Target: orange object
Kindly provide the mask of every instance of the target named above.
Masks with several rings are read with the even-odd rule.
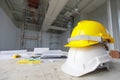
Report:
[[[33,8],[38,9],[39,5],[39,0],[28,0],[28,6]]]
[[[112,58],[120,58],[120,52],[116,50],[111,50],[110,53],[109,53]]]

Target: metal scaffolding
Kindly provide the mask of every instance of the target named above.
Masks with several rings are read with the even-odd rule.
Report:
[[[22,33],[21,38],[21,47],[22,49],[26,49],[31,50],[31,48],[27,48],[26,44],[27,45],[26,41],[27,43],[28,40],[34,42],[34,44],[35,42],[34,47],[39,47],[39,43],[40,35],[39,37],[40,33],[39,35],[40,31],[40,23],[39,25],[40,19],[40,9],[39,4],[36,9],[35,6],[36,8],[36,3],[34,7],[33,3],[34,2],[30,3],[30,5],[33,4],[31,5],[33,6],[29,6],[29,3],[28,1],[32,1],[30,0],[25,0],[25,4],[24,15],[23,14],[24,18],[23,25],[21,31],[21,35]],[[30,33],[33,31],[35,33]]]

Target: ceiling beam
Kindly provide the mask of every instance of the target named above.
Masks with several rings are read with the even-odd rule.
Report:
[[[52,29],[62,31],[67,31],[67,28],[65,28],[54,26],[50,26],[49,29]]]
[[[43,32],[44,31],[46,31],[50,28],[49,27],[53,22],[59,14],[66,4],[68,0],[51,0],[49,4],[49,6],[46,14],[45,17],[42,27]]]

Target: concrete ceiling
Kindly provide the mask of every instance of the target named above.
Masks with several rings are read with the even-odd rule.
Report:
[[[37,24],[39,24],[40,27],[42,24],[45,13],[46,8],[49,2],[48,0],[40,0],[41,5],[40,3],[38,10],[36,10],[32,8],[29,7],[28,9],[28,0],[5,0],[5,2],[11,11],[14,17],[18,24],[19,23],[25,23],[23,22],[29,18],[32,18],[32,16],[30,16],[32,11],[34,11],[35,20],[36,18],[38,22],[38,18],[40,18],[38,23]],[[36,24],[36,23],[31,22],[30,24]]]
[[[53,26],[57,26],[54,28],[60,30],[59,28],[64,28],[64,31],[67,30],[66,25],[67,27],[67,23],[71,20],[70,17],[70,16],[74,16],[75,17],[76,15],[85,14],[83,13],[88,13],[94,10],[105,2],[105,0],[60,0],[60,3],[59,0],[51,0],[51,2],[50,2],[48,10],[45,16],[45,17],[42,28],[44,29],[42,30],[46,30],[51,29],[51,26],[53,30],[54,29]],[[77,8],[79,10],[74,10]]]
[[[94,10],[105,2],[105,0],[43,0],[45,2],[44,6],[42,3],[41,5],[43,6],[41,6],[44,10],[45,8],[45,13],[42,12],[42,10],[40,14],[43,14],[38,16],[39,17],[43,17],[45,18],[41,20],[43,20],[41,24],[42,24],[42,30],[46,31],[50,29],[58,30],[62,31],[66,31],[67,30],[67,26],[68,22],[72,19],[71,18],[70,16],[74,16],[73,17],[77,16],[81,14],[88,13]],[[13,15],[18,22],[24,22],[24,18],[25,2],[27,0],[6,0],[6,4],[8,5],[11,10],[13,14]],[[47,4],[48,2],[49,4],[49,5]],[[39,0],[41,1],[43,1],[41,0]],[[76,9],[77,7],[77,11]]]
[[[46,29],[47,31],[49,27],[53,22],[62,10],[66,4],[68,0],[51,0],[49,4],[49,6],[46,14],[45,17],[43,24],[42,29],[46,31]]]
[[[23,11],[25,8],[24,4],[24,0],[6,0],[6,3],[11,10],[14,15],[16,20],[21,21],[23,21]]]

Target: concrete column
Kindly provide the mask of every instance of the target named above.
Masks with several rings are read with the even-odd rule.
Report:
[[[114,45],[112,45],[111,44],[110,49],[118,49],[119,50],[120,49],[119,46],[119,39],[120,41],[119,36],[119,30],[118,17],[117,7],[117,3],[116,0],[107,0],[107,10],[108,20],[108,24],[109,28],[108,29],[111,35],[114,37],[115,41]]]
[[[120,7],[119,3],[120,5],[120,0],[116,0],[116,5],[117,3],[116,7],[117,5],[117,10],[118,18],[117,16],[118,20],[118,31],[119,29],[118,36],[118,46],[120,51]]]

